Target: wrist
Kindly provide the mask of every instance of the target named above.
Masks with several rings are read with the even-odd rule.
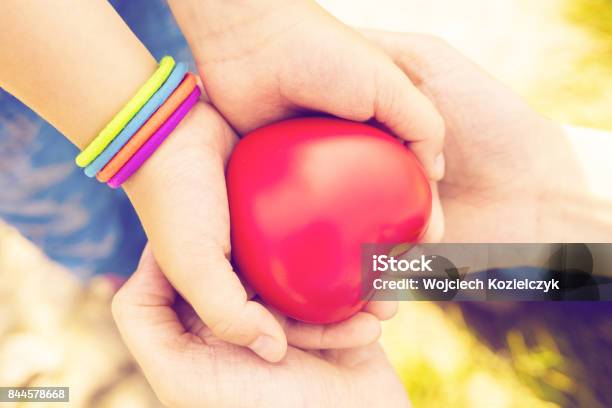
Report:
[[[168,138],[130,179],[123,184],[124,189],[132,201],[137,210],[140,205],[147,203],[152,189],[159,190],[172,191],[172,186],[176,183],[186,174],[190,172],[198,172],[198,165],[204,163],[224,166],[234,145],[234,137],[231,131],[214,109],[205,103],[199,102],[194,106]]]

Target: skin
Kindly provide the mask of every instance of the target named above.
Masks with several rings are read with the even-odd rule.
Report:
[[[279,361],[286,352],[288,336],[302,346],[307,333],[316,338],[328,329],[310,325],[297,337],[289,332],[294,326],[281,326],[271,311],[259,303],[250,301],[248,292],[228,262],[230,251],[229,217],[224,175],[225,161],[236,139],[234,132],[210,106],[200,103],[190,112],[173,133],[124,187],[141,220],[155,255],[168,279],[218,337],[234,344],[249,347],[261,357],[270,361]],[[0,85],[32,108],[80,148],[85,147],[156,69],[156,61],[105,0],[59,2],[50,9],[45,2],[27,2],[8,0],[0,3],[0,49],[7,52],[0,53]],[[369,304],[362,314],[355,317],[354,324],[369,338],[376,338],[380,332],[379,319],[390,318],[397,306],[387,302]],[[350,348],[354,337],[348,337],[339,344]],[[363,340],[355,337],[358,344]]]
[[[611,195],[603,182],[612,172],[612,167],[601,151],[611,146],[606,139],[581,139],[582,149],[577,149],[560,127],[545,120],[512,93],[443,42],[431,37],[370,31],[363,33],[384,49],[422,91],[436,103],[448,124],[448,137],[445,152],[448,162],[447,175],[442,182],[440,191],[448,225],[445,240],[459,242],[561,242],[575,235],[586,241],[609,240],[612,222]],[[364,345],[348,350],[327,351],[338,339],[310,345],[307,352],[290,347],[284,361],[271,365],[216,338],[193,312],[176,299],[154,260],[146,252],[138,271],[117,295],[113,303],[113,312],[123,337],[162,401],[171,406],[269,407],[296,406],[336,407],[407,406],[408,401],[396,377],[377,344]],[[556,214],[560,200],[572,207],[585,202],[589,205],[573,213]],[[336,326],[334,338],[355,335]],[[592,208],[607,207],[605,214],[593,213]],[[591,162],[596,162],[599,172],[589,169]]]
[[[146,249],[137,270],[115,296],[113,303],[113,314],[124,340],[138,362],[161,402],[166,406],[179,407],[213,406],[218,407],[378,407],[410,407],[409,402],[402,385],[375,339],[365,339],[354,327],[337,325],[328,333],[302,348],[290,346],[284,359],[276,364],[267,363],[245,349],[220,340],[201,321],[191,307],[179,298],[161,271],[150,251]],[[357,347],[337,349],[340,339],[354,335],[364,341]],[[287,322],[279,316],[279,320],[284,326]]]

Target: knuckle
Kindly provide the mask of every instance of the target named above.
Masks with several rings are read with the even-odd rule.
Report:
[[[445,138],[446,129],[446,125],[444,120],[442,116],[436,111],[433,117],[433,128],[432,126],[433,131],[432,135],[437,142],[439,143],[441,148]]]
[[[210,330],[217,336],[225,340],[234,342],[238,341],[237,336],[239,332],[240,327],[238,319],[232,316],[227,316],[224,318],[218,319],[209,325]]]
[[[406,90],[404,86],[396,86],[396,84],[391,81],[389,81],[380,86],[377,97],[377,102],[374,114],[377,120],[382,123],[393,128],[401,128],[409,119],[402,113],[405,107],[406,95]],[[399,79],[403,81],[404,77]]]

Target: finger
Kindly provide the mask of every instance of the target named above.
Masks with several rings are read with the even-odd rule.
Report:
[[[456,67],[462,68],[469,66],[473,69],[477,67],[457,50],[438,37],[425,34],[413,34],[383,31],[384,30],[361,29],[360,33],[384,50],[411,79],[414,83],[418,84]]]
[[[363,312],[359,312],[347,320],[337,323],[325,325],[312,324],[301,322],[278,315],[278,317],[285,330],[287,336],[287,340],[290,345],[303,349],[312,350],[335,349],[358,347],[370,344],[377,341],[381,333],[380,321],[372,314]]]
[[[115,295],[112,304],[112,313],[120,333],[128,347],[138,361],[149,361],[151,353],[158,353],[166,349],[166,345],[180,337],[185,331],[172,307],[176,294],[172,287],[162,273],[157,264],[148,245],[146,246],[137,269]]]
[[[403,71],[389,60],[388,63],[380,64],[378,76],[374,116],[377,121],[385,125],[398,137],[408,142],[411,149],[420,160],[430,179],[436,181],[441,179],[444,175],[444,160],[442,151],[444,143],[445,125],[443,120],[431,101],[417,89]]]
[[[432,195],[432,209],[429,224],[427,229],[421,240],[423,243],[437,243],[443,240],[445,227],[444,220],[443,210],[439,194],[437,182],[430,182],[430,184]]]
[[[386,300],[384,301],[371,301],[367,303],[363,310],[363,311],[368,313],[374,316],[378,319],[382,321],[388,320],[395,316],[398,309],[398,305],[397,301]]]
[[[465,117],[465,110],[456,108],[465,103],[466,98],[470,97],[471,103],[490,104],[491,99],[495,97],[500,92],[507,92],[506,88],[487,73],[442,39],[431,35],[420,34],[395,33],[376,30],[359,30],[362,34],[382,49],[392,58],[395,63],[428,98],[434,101],[436,107],[445,119],[448,126],[452,127],[457,123],[470,123],[475,118]],[[517,104],[525,109],[529,109],[525,103],[519,98],[512,98],[504,103],[512,103],[506,109],[517,109]],[[478,106],[471,106],[472,111],[477,111]],[[479,98],[471,98],[475,94],[481,94]],[[449,80],[452,80],[452,86],[449,86]]]
[[[223,251],[219,249],[210,252],[204,251],[196,259],[192,258],[194,266],[181,268],[184,273],[173,278],[177,280],[176,286],[215,336],[223,340],[234,344],[248,347],[262,358],[271,362],[276,362],[283,358],[286,351],[286,338],[282,328],[271,313],[260,303],[248,299],[247,293],[230,263],[223,255]]]

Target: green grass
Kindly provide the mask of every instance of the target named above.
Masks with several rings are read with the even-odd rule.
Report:
[[[596,36],[600,37],[603,41],[607,41],[608,47],[608,51],[612,53],[612,0],[572,0],[568,1],[567,18],[572,22],[580,25],[593,32]],[[612,54],[608,54],[607,63],[612,62]]]

